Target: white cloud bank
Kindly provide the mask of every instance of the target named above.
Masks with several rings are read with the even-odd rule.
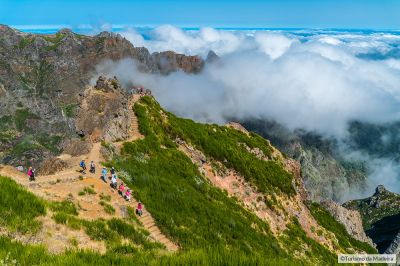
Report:
[[[187,54],[200,54],[204,58],[211,49],[221,57],[221,63],[207,65],[200,75],[190,75],[179,72],[164,77],[141,74],[137,71],[134,62],[124,61],[118,62],[121,67],[115,65],[107,68],[118,76],[125,75],[127,80],[131,80],[151,89],[161,103],[168,109],[181,115],[198,120],[223,123],[226,117],[263,117],[276,120],[292,129],[301,128],[335,136],[342,136],[346,133],[347,122],[354,119],[376,123],[400,119],[400,60],[393,58],[378,61],[358,58],[356,54],[380,51],[388,51],[393,43],[400,43],[400,36],[376,33],[367,35],[343,33],[330,35],[326,33],[307,36],[284,32],[260,31],[228,31],[205,28],[198,31],[186,31],[170,26],[162,26],[150,32],[151,40],[146,40],[134,30],[128,30],[122,34],[136,46],[146,46],[151,52],[170,50]]]
[[[256,31],[227,31],[205,28],[198,31],[186,31],[170,26],[163,26],[151,31],[149,41],[132,29],[126,31],[122,34],[135,45],[147,47],[151,52],[170,50],[191,55],[198,54],[205,57],[211,49],[222,58],[218,63],[207,64],[202,73],[196,75],[179,72],[164,76],[139,73],[133,60],[124,60],[117,62],[106,62],[97,68],[99,73],[118,76],[122,82],[138,84],[150,89],[162,105],[169,110],[182,116],[201,121],[223,123],[229,118],[266,118],[276,120],[291,129],[301,128],[340,138],[346,135],[348,121],[355,120],[376,123],[395,121],[400,119],[400,60],[395,57],[382,60],[373,60],[357,55],[362,54],[375,54],[386,55],[400,48],[400,35],[383,33],[362,34],[338,33],[297,34],[288,32]],[[393,167],[388,165],[382,173],[392,171]],[[377,172],[373,172],[374,180],[379,180]]]

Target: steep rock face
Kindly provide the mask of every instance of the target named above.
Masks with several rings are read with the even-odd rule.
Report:
[[[364,228],[367,234],[377,246],[378,250],[382,253],[388,248],[399,232],[400,228],[400,195],[391,192],[385,189],[384,186],[380,185],[376,189],[375,193],[370,198],[349,201],[342,205],[345,207],[354,210],[358,210],[362,216]]]
[[[181,69],[186,72],[191,73],[196,73],[200,72],[203,66],[204,62],[200,57],[196,56],[186,56],[181,54],[177,54],[172,51],[164,51],[166,52],[156,53],[152,54],[152,57],[155,62],[157,62],[157,66],[162,74],[167,74],[177,69]]]
[[[399,259],[400,253],[400,231],[395,237],[389,246],[385,251],[384,253],[389,254],[396,254],[397,256],[397,260]]]
[[[299,142],[296,142],[291,145],[292,147],[288,152],[290,156],[299,161],[302,167],[302,172],[305,182],[306,187],[311,191],[312,199],[316,201],[331,199],[338,202],[342,202],[348,198],[349,194],[354,191],[362,191],[365,184],[366,177],[363,171],[362,165],[360,165],[355,162],[341,162],[329,153],[324,152],[317,148],[313,147],[307,147]]]
[[[129,109],[128,100],[129,102],[129,95],[122,90],[117,79],[107,79],[101,76],[100,76],[94,87],[89,87],[85,92],[83,98],[80,103],[78,113],[76,119],[76,125],[77,131],[84,135],[89,137],[91,141],[96,142],[103,140],[109,142],[113,142],[119,140],[127,139],[129,135],[132,117],[134,115],[133,111]]]
[[[120,127],[124,128],[124,119],[127,115],[120,105],[127,102],[120,96],[113,100],[106,100],[99,96],[85,92],[88,85],[94,74],[96,65],[106,60],[118,60],[128,58],[133,59],[141,71],[153,73],[168,74],[174,71],[199,72],[203,65],[203,60],[196,56],[187,56],[171,52],[150,54],[146,48],[134,46],[119,34],[104,32],[94,36],[87,36],[76,34],[66,28],[54,34],[30,34],[21,32],[4,25],[0,25],[0,126],[3,130],[0,136],[0,162],[11,164],[21,164],[26,166],[34,164],[40,164],[42,160],[58,154],[62,149],[66,149],[75,154],[79,152],[74,145],[79,142],[66,140],[78,137],[76,133],[80,131],[93,131],[97,126],[101,126],[106,133],[100,138],[107,139],[114,139],[123,138],[125,133],[117,133]],[[101,120],[96,120],[100,116],[95,116],[93,120],[84,121],[80,118],[76,121],[76,115],[81,111],[80,104],[85,96],[88,104],[101,106],[107,102],[107,117],[115,116],[115,121],[103,125]]]
[[[367,171],[362,162],[354,161],[348,161],[341,157],[337,150],[337,145],[334,140],[326,139],[315,133],[298,130],[293,132],[276,122],[261,119],[259,120],[249,120],[241,123],[248,129],[257,133],[270,140],[272,144],[292,158],[300,162],[301,166],[302,175],[306,187],[310,194],[311,199],[315,201],[331,200],[342,202],[348,199],[348,195],[358,191],[362,192],[366,186],[366,181]]]
[[[324,201],[320,203],[334,218],[345,226],[347,232],[356,239],[369,244],[373,247],[373,243],[371,239],[367,237],[364,231],[362,220],[361,216],[359,212],[355,210],[351,210],[347,209],[340,205],[332,201]]]

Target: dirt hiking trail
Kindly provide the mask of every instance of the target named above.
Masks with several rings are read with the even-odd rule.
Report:
[[[91,220],[102,218],[109,219],[113,217],[120,218],[127,218],[127,206],[136,209],[138,202],[133,196],[129,202],[122,198],[115,189],[110,187],[110,180],[106,183],[100,179],[103,159],[101,153],[101,142],[94,143],[90,152],[86,155],[78,156],[74,157],[67,154],[63,154],[58,157],[67,163],[68,167],[64,170],[51,175],[38,176],[34,182],[29,181],[27,175],[10,166],[0,165],[0,175],[6,176],[11,178],[35,194],[48,200],[59,201],[70,199],[79,206],[79,217]],[[150,233],[149,237],[153,240],[162,243],[168,251],[175,251],[180,248],[165,235],[161,231],[156,224],[154,219],[143,205],[143,215],[137,218],[145,229]],[[137,116],[132,115],[130,138],[126,140],[113,143],[119,150],[124,142],[133,141],[144,137],[139,132]],[[111,196],[109,204],[114,207],[115,213],[111,215],[105,212],[103,206],[99,205],[100,200],[99,195]],[[86,194],[88,195],[76,196],[79,192],[88,187],[92,187],[96,193],[95,195]],[[88,168],[85,175],[79,171],[79,162],[84,159]],[[134,103],[140,99],[141,95],[136,94],[131,98],[129,106],[132,111]],[[96,166],[96,174],[89,173],[89,165],[92,160]],[[59,247],[55,252],[60,252],[61,247]],[[104,247],[96,248],[101,251]]]

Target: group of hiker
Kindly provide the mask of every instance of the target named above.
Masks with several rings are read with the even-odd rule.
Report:
[[[122,196],[126,201],[130,201],[132,196],[132,190],[128,187],[122,182],[121,182],[118,187],[118,180],[115,168],[111,166],[110,173],[112,175],[108,177],[111,181],[110,185],[113,189],[118,190],[118,194]],[[35,175],[36,170],[31,167],[28,168],[27,174],[29,178],[30,181],[34,181],[36,180]],[[101,178],[106,184],[107,182],[107,176],[108,172],[107,168],[103,166],[101,173]],[[79,164],[79,166],[81,169],[80,173],[86,174],[86,169],[87,169],[85,160],[81,160]],[[141,202],[138,202],[137,208],[136,209],[136,213],[137,215],[142,216],[143,212],[143,206]],[[94,161],[90,161],[90,168],[89,172],[95,175],[96,169]]]
[[[122,181],[118,187],[118,181],[116,171],[114,167],[111,167],[110,172],[111,176],[108,177],[111,181],[110,185],[113,189],[117,190],[118,188],[118,193],[127,201],[131,201],[132,192],[130,188],[126,186]],[[107,177],[108,172],[107,168],[103,166],[101,173],[101,178],[106,184],[107,182]],[[142,212],[143,207],[140,201],[138,204],[136,210],[136,214],[140,216],[142,215],[143,211]],[[85,174],[86,168],[85,160],[80,161],[80,167],[82,168],[81,172]],[[90,165],[90,169],[89,171],[94,174],[95,172],[95,165],[93,161],[91,161]]]
[[[81,169],[80,173],[86,174],[86,169],[87,169],[85,160],[81,160],[79,164],[79,165]],[[91,161],[90,164],[90,168],[89,172],[93,174],[95,173],[95,166],[94,161]]]

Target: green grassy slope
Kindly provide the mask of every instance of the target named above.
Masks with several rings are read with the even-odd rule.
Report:
[[[13,181],[7,178],[0,176],[0,226],[7,228],[10,232],[29,233],[36,233],[40,228],[41,224],[35,218],[46,214],[45,202],[39,199],[18,185]]]
[[[80,220],[77,216],[74,207],[68,204],[42,203],[45,207],[43,212],[26,214],[32,218],[44,214],[47,207],[56,213],[52,216],[57,222],[78,230],[83,229],[94,239],[104,239],[107,243],[107,253],[103,255],[93,252],[72,250],[60,255],[51,255],[43,247],[24,245],[12,242],[6,238],[0,238],[0,258],[17,259],[21,265],[31,264],[48,265],[311,265],[335,265],[337,260],[336,255],[314,240],[307,237],[298,221],[294,219],[279,239],[273,236],[267,223],[242,207],[235,198],[228,197],[226,193],[213,186],[199,173],[198,169],[185,154],[179,151],[174,141],[178,137],[190,143],[207,155],[224,163],[226,167],[233,168],[245,177],[247,181],[259,187],[262,192],[291,195],[296,194],[291,184],[293,177],[284,170],[281,161],[273,160],[266,162],[259,159],[237,143],[245,143],[248,147],[261,149],[265,156],[271,157],[272,148],[268,142],[256,135],[249,136],[232,129],[215,125],[204,125],[176,117],[163,111],[155,100],[149,97],[144,97],[135,106],[135,111],[138,116],[140,131],[146,138],[133,142],[124,144],[122,154],[108,164],[116,166],[119,171],[124,173],[124,180],[134,191],[134,196],[143,203],[155,219],[161,230],[180,246],[180,250],[172,255],[158,252],[161,247],[155,247],[146,243],[145,234],[124,221],[114,219],[110,221],[101,220],[90,222]],[[345,231],[336,229],[338,225],[328,213],[320,211],[317,207],[311,207],[320,225],[336,234],[339,248],[344,251],[358,250],[373,251],[369,246],[354,242]],[[130,239],[141,248],[121,245],[118,239],[118,234]],[[31,197],[40,202],[36,197],[25,191]]]
[[[304,232],[295,220],[292,225],[286,232],[286,236],[281,239],[276,239],[272,237],[267,224],[245,210],[234,200],[219,190],[208,184],[188,158],[178,150],[173,140],[178,137],[185,140],[204,152],[208,156],[223,162],[225,166],[234,168],[250,182],[256,185],[265,193],[285,193],[292,196],[295,192],[291,184],[293,176],[284,171],[281,162],[272,160],[267,162],[258,159],[237,143],[244,143],[251,148],[259,148],[267,156],[271,156],[271,148],[268,142],[256,135],[249,136],[232,129],[215,125],[202,125],[167,113],[151,98],[145,97],[134,107],[139,120],[140,131],[146,137],[142,140],[125,144],[124,155],[113,163],[130,174],[130,180],[126,180],[134,189],[137,198],[143,201],[148,209],[153,215],[164,232],[181,245],[183,250],[200,249],[212,246],[215,250],[222,249],[232,251],[236,254],[248,254],[263,261],[272,258],[282,261],[295,261],[300,259],[289,255],[296,251],[303,252],[301,246],[308,245],[309,262],[334,264],[337,258],[320,244],[306,237]],[[354,249],[370,251],[368,245],[348,245]],[[336,231],[344,239],[350,238],[349,234]],[[348,246],[342,246],[342,250],[347,250]],[[334,221],[330,215],[328,219]]]

